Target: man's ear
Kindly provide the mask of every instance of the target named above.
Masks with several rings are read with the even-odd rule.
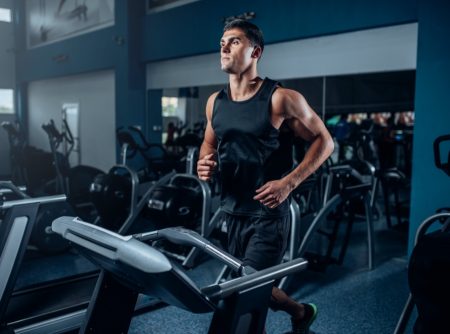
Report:
[[[261,56],[262,52],[262,50],[260,46],[255,46],[253,51],[252,52],[252,58],[257,58],[258,60]]]

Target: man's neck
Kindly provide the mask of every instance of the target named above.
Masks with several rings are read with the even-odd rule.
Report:
[[[247,75],[240,75],[230,74],[229,79],[229,84],[231,99],[235,101],[245,100],[253,96],[261,86],[263,79],[260,78],[257,73],[255,73],[251,76]]]

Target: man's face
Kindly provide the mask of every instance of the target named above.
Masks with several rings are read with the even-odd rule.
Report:
[[[220,42],[221,50],[221,69],[227,73],[241,73],[250,66],[250,64],[256,59],[252,54],[255,49],[245,35],[244,32],[236,28],[224,32]]]

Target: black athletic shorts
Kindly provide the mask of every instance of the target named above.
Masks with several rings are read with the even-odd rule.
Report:
[[[263,217],[241,216],[225,214],[225,220],[227,225],[228,243],[228,252],[256,270],[261,270],[275,265],[281,263],[284,254],[286,250],[289,237],[290,225],[290,216],[288,215],[281,217]]]

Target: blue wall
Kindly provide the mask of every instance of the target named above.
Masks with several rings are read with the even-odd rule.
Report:
[[[257,15],[253,22],[261,27],[264,32],[265,40],[267,44],[310,37],[340,33],[344,32],[417,21],[417,1],[399,0],[394,1],[384,0],[375,1],[347,0],[342,1],[328,0],[301,0],[240,1],[238,0],[220,1],[204,0],[163,12],[149,15],[144,20],[143,60],[149,61],[214,52],[218,51],[220,38],[222,31],[224,18],[252,11]]]
[[[449,97],[450,81],[450,45],[449,41],[450,25],[450,1],[440,0],[428,1],[422,0],[419,7],[419,29],[416,80],[415,113],[416,120],[414,131],[413,154],[412,195],[411,201],[410,222],[409,250],[411,253],[414,237],[414,233],[421,221],[441,207],[450,207],[450,178],[434,166],[433,153],[433,141],[437,136],[450,133],[450,101]]]
[[[416,121],[414,142],[411,214],[411,239],[419,222],[438,207],[449,205],[450,181],[442,172],[437,171],[433,165],[431,149],[432,141],[437,135],[449,132],[450,102],[447,91],[450,86],[450,55],[448,37],[450,30],[448,0],[381,0],[377,1],[345,0],[340,1],[322,0],[219,1],[203,0],[162,12],[145,15],[145,0],[126,1],[116,0],[116,26],[43,47],[27,51],[23,46],[24,39],[23,24],[19,26],[17,38],[20,47],[18,58],[18,81],[25,95],[27,82],[42,79],[110,68],[116,69],[116,94],[117,126],[142,123],[147,134],[151,135],[150,128],[161,123],[160,110],[157,101],[160,97],[160,92],[145,93],[145,62],[216,52],[223,25],[223,18],[252,11],[256,13],[255,21],[264,31],[267,44],[310,37],[419,21],[419,38],[416,85]],[[57,63],[51,59],[57,54],[68,54],[67,62]],[[24,104],[22,118],[26,119],[26,108]],[[22,5],[18,5],[19,13],[23,13]]]

